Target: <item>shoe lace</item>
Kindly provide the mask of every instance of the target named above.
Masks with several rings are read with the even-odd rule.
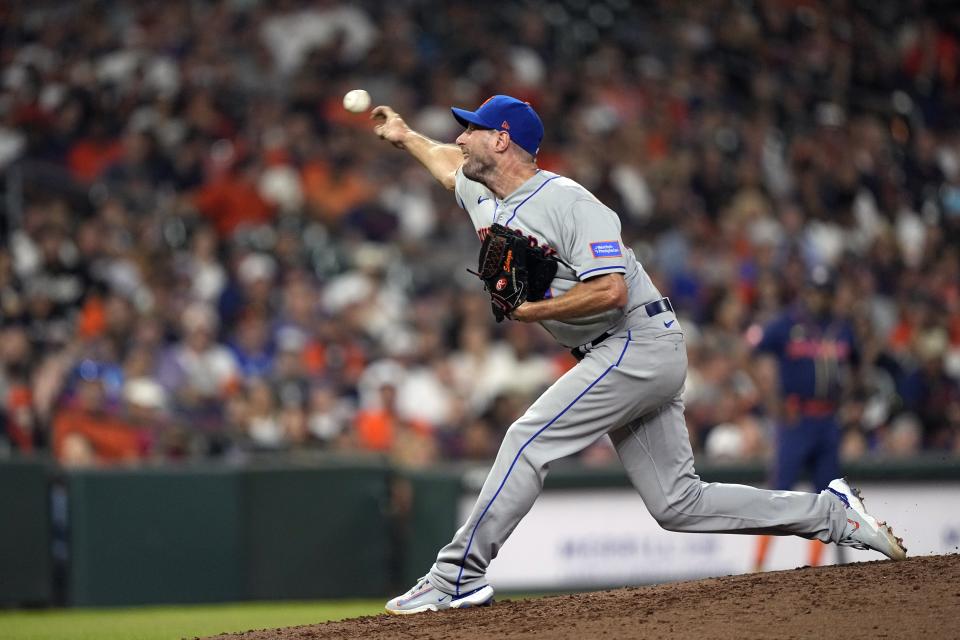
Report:
[[[850,547],[855,549],[869,551],[874,549],[861,542],[856,541],[849,537],[847,537],[837,543],[839,546]]]
[[[425,576],[420,578],[409,591],[411,593],[415,591],[422,589],[428,582],[427,577]]]

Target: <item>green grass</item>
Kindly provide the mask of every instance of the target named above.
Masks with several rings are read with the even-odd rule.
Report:
[[[382,613],[384,600],[347,600],[340,601],[230,604],[222,605],[158,606],[131,608],[40,610],[24,611],[0,611],[0,639],[12,640],[167,640],[247,630],[310,624],[331,620]]]

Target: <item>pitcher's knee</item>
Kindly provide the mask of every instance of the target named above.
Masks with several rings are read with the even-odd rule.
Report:
[[[661,495],[659,500],[653,501],[647,505],[652,516],[663,529],[670,531],[687,531],[690,525],[698,520],[699,507],[701,494],[700,483],[690,487],[687,491],[674,496]]]
[[[654,509],[650,509],[651,514],[657,522],[660,527],[668,531],[684,531],[684,523],[687,518],[681,513],[675,510],[669,505],[664,504],[661,508]]]

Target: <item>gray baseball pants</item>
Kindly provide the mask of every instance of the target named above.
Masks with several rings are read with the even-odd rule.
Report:
[[[509,428],[471,514],[450,543],[441,550],[427,578],[435,587],[458,596],[484,585],[487,566],[540,494],[549,463],[580,451],[608,433],[630,479],[651,514],[663,528],[673,531],[792,535],[829,542],[840,540],[846,521],[843,503],[827,494],[764,490],[742,485],[701,482],[695,471],[680,395],[686,375],[687,358],[683,334],[676,322],[667,330],[663,323],[675,317],[671,312],[633,321],[631,329],[610,337],[589,352],[581,362],[559,379]]]

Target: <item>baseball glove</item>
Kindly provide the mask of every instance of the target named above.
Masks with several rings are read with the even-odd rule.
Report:
[[[500,322],[525,301],[535,301],[543,299],[557,271],[557,262],[546,255],[542,248],[530,246],[528,239],[520,233],[495,223],[490,228],[479,253],[478,272],[473,272],[484,282],[485,288],[491,297],[491,307],[496,320]]]

